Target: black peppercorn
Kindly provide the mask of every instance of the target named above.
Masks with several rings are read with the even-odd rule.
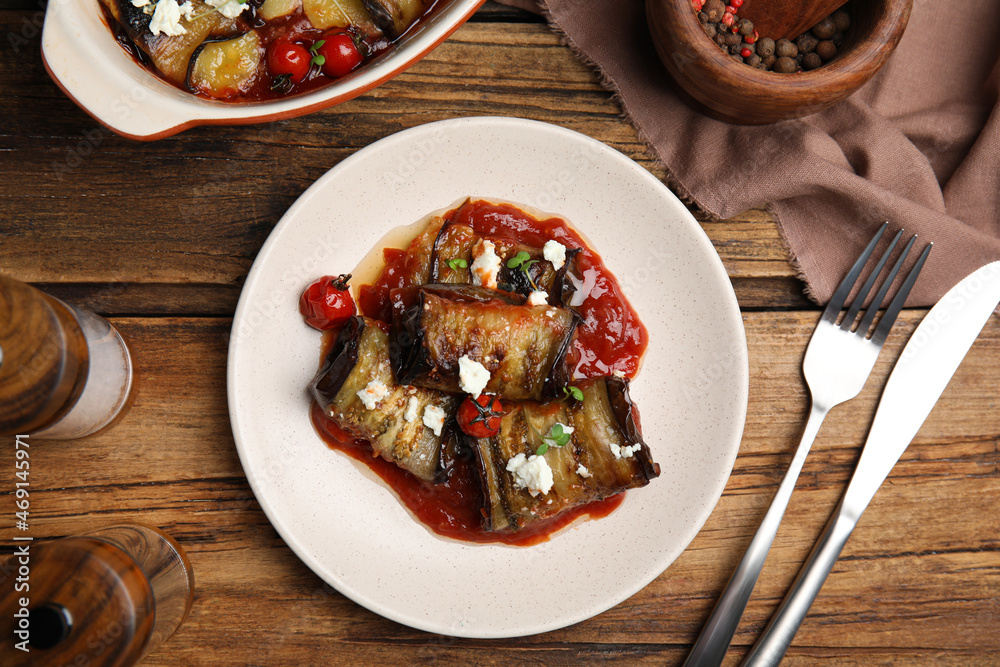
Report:
[[[718,32],[714,38],[715,43],[724,49],[728,50],[726,42],[726,34],[722,32]]]
[[[707,15],[709,22],[719,22],[725,13],[725,4],[720,0],[706,0],[701,10]]]
[[[762,62],[760,56],[754,54],[744,60],[746,64],[756,68],[760,66]]]
[[[836,30],[840,32],[846,31],[850,26],[850,17],[846,11],[842,10],[837,10],[831,17],[835,25]]]
[[[741,36],[747,37],[753,35],[754,30],[754,26],[751,20],[745,19],[741,19],[738,24],[738,31]]]
[[[718,33],[717,27],[717,23],[706,23],[702,24],[702,28],[708,37],[714,39]]]
[[[729,32],[725,32],[724,34],[726,42],[725,41],[726,45],[730,47],[737,46],[741,43],[742,39],[740,35]]]
[[[812,29],[812,33],[820,40],[827,40],[831,38],[836,30],[836,27],[833,20],[829,17],[827,17],[816,24]]]
[[[703,24],[705,24],[709,23],[709,19],[707,14],[703,11],[699,11],[698,13],[698,17],[699,21]]]
[[[798,70],[798,66],[794,58],[786,56],[778,57],[774,64],[774,71],[781,73],[792,73]]]
[[[778,58],[772,53],[772,54],[762,57],[762,64],[765,69],[771,69]]]
[[[825,40],[818,43],[815,51],[825,63],[835,57],[837,52],[837,48],[832,41]]]
[[[784,38],[777,41],[775,47],[775,54],[779,57],[786,57],[793,58],[799,53],[796,45],[789,40]]]
[[[802,64],[803,69],[808,70],[813,70],[823,65],[822,60],[818,54],[814,52],[806,54],[803,59]]]
[[[799,52],[804,54],[813,52],[819,40],[809,33],[805,33],[798,37],[795,42]]]
[[[775,51],[775,44],[774,40],[768,37],[759,38],[756,43],[757,49],[756,47],[757,54],[764,58],[772,55]]]

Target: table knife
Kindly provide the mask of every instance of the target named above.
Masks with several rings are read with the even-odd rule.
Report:
[[[893,467],[917,433],[1000,300],[1000,264],[1000,260],[978,269],[949,291],[928,313],[909,339],[886,384],[861,456],[846,492],[791,588],[762,634],[742,664],[751,667],[760,667],[779,663],[862,514]]]

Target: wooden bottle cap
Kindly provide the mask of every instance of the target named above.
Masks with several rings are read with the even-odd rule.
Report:
[[[149,642],[154,621],[154,599],[149,581],[133,559],[118,548],[102,540],[89,537],[71,537],[28,547],[30,563],[30,592],[17,592],[15,585],[5,586],[0,597],[0,629],[5,639],[0,645],[0,663],[7,667],[86,664],[90,667],[124,666],[132,665],[143,657]],[[18,649],[17,644],[23,640],[16,633],[19,621],[15,615],[21,607],[21,597],[28,600],[28,652]],[[18,571],[17,552],[4,564]]]
[[[62,303],[27,285],[0,275],[0,435],[31,433],[56,421],[72,407],[84,387],[89,361],[87,342],[75,317]]]

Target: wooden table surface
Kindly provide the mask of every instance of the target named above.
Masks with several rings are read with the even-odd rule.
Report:
[[[368,94],[324,112],[270,125],[197,128],[155,143],[132,142],[106,131],[65,97],[46,75],[39,53],[40,3],[30,0],[0,1],[0,271],[106,315],[132,342],[139,382],[134,408],[115,429],[81,441],[34,443],[32,463],[32,533],[38,539],[76,534],[118,522],[138,521],[162,527],[177,538],[190,556],[198,580],[193,612],[176,635],[143,662],[148,665],[465,664],[679,664],[759,523],[799,440],[808,400],[799,365],[820,310],[806,299],[773,220],[762,210],[715,222],[695,212],[726,265],[742,309],[748,339],[751,377],[749,408],[740,453],[724,494],[702,531],[669,569],[629,600],[590,620],[547,634],[502,640],[468,640],[428,634],[383,619],[324,585],[283,543],[260,509],[241,470],[227,414],[225,370],[231,320],[240,288],[255,255],[279,218],[314,180],[355,151],[394,132],[435,120],[474,115],[522,116],[565,126],[610,144],[661,178],[665,175],[598,80],[539,19],[490,4],[415,67]],[[1000,664],[1000,409],[1000,323],[993,317],[931,416],[866,512],[787,655],[786,664]],[[814,447],[726,663],[735,664],[746,653],[788,587],[845,487],[890,366],[925,310],[906,310],[861,397],[832,412]],[[13,516],[12,473],[0,481],[5,515]],[[12,553],[12,529],[4,518],[0,534],[3,553]],[[0,447],[9,461],[12,441]]]

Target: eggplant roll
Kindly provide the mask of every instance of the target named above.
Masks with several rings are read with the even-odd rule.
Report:
[[[490,438],[472,438],[463,435],[464,444],[473,448],[477,457],[484,494],[484,528],[490,531],[519,530],[534,521],[552,517],[564,510],[611,496],[631,488],[643,487],[659,474],[659,465],[653,462],[648,446],[643,442],[625,380],[609,376],[578,385],[583,393],[583,401],[569,400],[545,403],[517,402],[505,404],[499,434]],[[551,471],[551,488],[544,492],[536,488],[534,493],[519,482],[515,462],[530,461],[545,441],[549,446],[540,457]],[[572,428],[566,445],[558,446],[545,439],[556,423]]]
[[[468,225],[445,221],[434,242],[428,282],[451,284],[469,284],[474,282],[471,269],[481,243],[486,240],[493,244],[493,250],[500,258],[500,267],[497,277],[497,285],[499,289],[527,296],[533,291],[542,290],[548,294],[548,303],[552,305],[569,304],[576,289],[571,277],[577,274],[576,256],[581,249],[573,248],[567,250],[565,263],[557,270],[550,261],[544,259],[543,248],[526,245],[506,238],[480,236]],[[507,267],[507,262],[520,252],[528,253],[527,269]],[[456,259],[466,260],[464,267],[455,262],[453,267],[447,263]]]
[[[388,349],[388,335],[372,320],[355,316],[342,329],[322,368],[309,386],[316,400],[345,432],[370,442],[375,453],[428,482],[441,482],[446,475],[441,445],[449,436],[459,398],[431,389],[396,384],[390,367]]]
[[[484,391],[504,399],[525,400],[542,400],[553,396],[569,381],[565,359],[579,318],[572,310],[550,306],[530,306],[511,302],[524,300],[520,296],[472,286],[428,285],[414,290],[392,290],[391,295],[394,305],[390,360],[398,382],[450,392],[462,392],[459,359],[465,357],[482,365],[491,374]]]

